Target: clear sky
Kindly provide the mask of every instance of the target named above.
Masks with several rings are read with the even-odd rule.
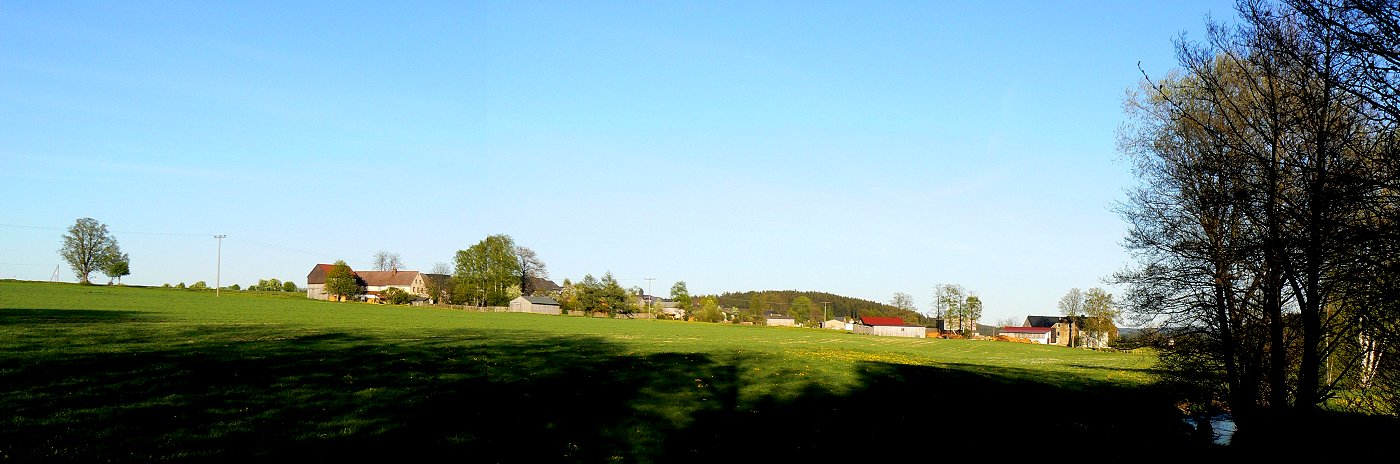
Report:
[[[1120,244],[1125,226],[1112,209],[1135,180],[1114,148],[1124,94],[1145,72],[1158,77],[1175,67],[1174,37],[1202,38],[1206,17],[1235,20],[1231,1],[987,2],[311,2],[62,2],[17,0],[0,6],[0,278],[48,280],[58,264],[62,229],[87,216],[107,224],[132,260],[128,284],[215,282],[218,234],[222,234],[222,283],[246,285],[264,277],[304,282],[313,264],[341,259],[364,269],[377,249],[399,252],[409,269],[426,270],[490,234],[503,233],[539,252],[555,281],[611,271],[623,282],[663,294],[679,279],[695,293],[773,289],[815,290],[880,301],[905,291],[927,312],[935,283],[960,283],[985,300],[984,322],[1056,312],[1055,303],[1070,287],[1090,288],[1129,262]],[[75,280],[65,263],[60,278]]]

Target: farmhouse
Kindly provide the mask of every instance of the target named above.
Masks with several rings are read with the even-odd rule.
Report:
[[[1100,319],[1081,316],[1072,317],[1060,316],[1028,316],[1024,325],[1028,327],[1047,328],[1053,329],[1048,338],[1048,344],[1064,346],[1070,346],[1075,336],[1080,339],[1079,345],[1090,348],[1104,348],[1108,346],[1109,341],[1117,336],[1118,330],[1110,320],[1099,326],[1108,326],[1108,331],[1091,333],[1084,331],[1085,322],[1096,321]]]
[[[377,301],[381,292],[393,287],[425,299],[430,299],[427,288],[429,279],[447,279],[446,275],[421,273],[417,271],[392,270],[388,271],[357,271],[351,270],[361,286],[365,287],[365,293],[356,298],[362,301]],[[307,276],[307,297],[313,299],[329,299],[333,297],[326,294],[324,289],[328,273],[335,266],[330,264],[316,264]]]
[[[1045,344],[1051,344],[1050,339],[1054,329],[1050,327],[1028,327],[1006,326],[1001,328],[1000,334],[1008,337],[1026,339],[1034,343]]]
[[[902,318],[894,317],[879,317],[861,316],[859,322],[853,326],[853,332],[859,334],[870,334],[880,336],[888,336],[918,338],[926,338],[926,328],[920,325],[907,324]]]
[[[1047,344],[1064,346],[1068,346],[1071,339],[1071,331],[1078,332],[1071,319],[1067,317],[1055,316],[1028,316],[1023,326],[1027,327],[1044,328],[1052,329],[1047,338]]]
[[[550,297],[540,296],[520,296],[511,301],[509,307],[509,312],[517,312],[558,315],[562,314],[561,308],[559,302]]]
[[[390,271],[356,271],[355,273],[365,287],[365,294],[362,298],[368,301],[378,301],[380,293],[390,288],[397,288],[405,292],[426,298],[426,292],[419,294],[414,291],[414,280],[421,281],[419,271],[406,271],[392,270]]]

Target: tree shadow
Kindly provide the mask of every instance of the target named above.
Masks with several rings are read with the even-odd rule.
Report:
[[[1042,372],[981,366],[914,366],[871,362],[859,364],[856,383],[839,391],[811,382],[783,383],[784,390],[751,396],[757,378],[745,375],[758,360],[753,357],[679,353],[638,354],[602,338],[546,336],[538,333],[473,330],[434,331],[397,338],[240,326],[200,326],[145,333],[92,334],[92,343],[141,348],[73,352],[40,349],[0,352],[0,378],[9,388],[0,394],[0,460],[97,461],[238,461],[274,458],[314,462],[447,459],[485,462],[699,462],[720,459],[888,459],[974,454],[980,450],[1093,450],[1099,457],[1134,456],[1153,448],[1184,456],[1214,450],[1191,439],[1189,430],[1162,396],[1079,378],[1040,379]]]
[[[49,309],[17,308],[0,308],[0,325],[41,324],[75,324],[114,323],[144,321],[148,321],[152,319],[151,313],[147,312],[107,310]]]

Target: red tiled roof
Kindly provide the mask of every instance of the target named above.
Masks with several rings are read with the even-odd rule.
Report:
[[[895,317],[875,317],[863,316],[860,318],[862,324],[869,326],[907,326],[906,322],[901,318]]]
[[[1050,333],[1053,329],[1050,327],[1027,327],[1008,326],[1000,328],[1002,333],[1016,333],[1039,334]]]

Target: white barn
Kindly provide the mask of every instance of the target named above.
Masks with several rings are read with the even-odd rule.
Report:
[[[859,334],[868,334],[880,336],[888,336],[918,338],[927,338],[927,329],[920,325],[907,324],[903,319],[895,317],[860,317],[860,322],[853,327],[853,332]]]

